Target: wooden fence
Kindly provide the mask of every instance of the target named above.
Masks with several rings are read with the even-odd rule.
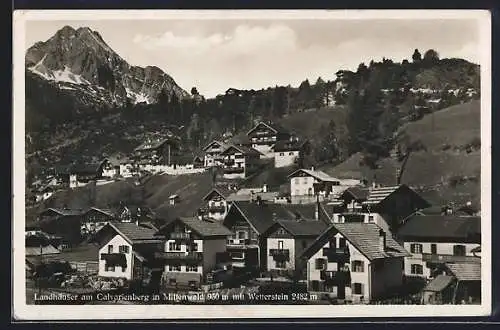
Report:
[[[86,261],[88,262],[70,262],[71,267],[77,271],[78,272],[88,274],[97,274],[98,272],[99,266],[98,262],[90,261]]]

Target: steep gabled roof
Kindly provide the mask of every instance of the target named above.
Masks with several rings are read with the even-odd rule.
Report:
[[[277,220],[276,223],[266,232],[268,233],[279,226],[283,228],[293,236],[296,237],[316,237],[320,235],[328,226],[324,222],[318,221],[307,221],[303,220],[299,221],[295,220]]]
[[[220,196],[225,199],[232,193],[235,191],[230,189],[229,189],[226,187],[215,187],[217,188],[212,188],[203,198],[203,200],[205,200],[214,194],[216,194]]]
[[[217,140],[214,140],[205,146],[202,150],[205,151],[213,145],[216,144],[222,148],[220,149],[224,149],[228,147],[228,144],[225,143]]]
[[[262,155],[260,152],[250,147],[245,146],[241,145],[236,145],[230,144],[232,145],[228,145],[221,153],[221,155],[227,154],[228,151],[232,149],[234,149],[239,152],[240,152],[245,155],[253,155],[258,156]]]
[[[134,151],[138,151],[153,150],[163,146],[163,145],[169,141],[169,139],[165,138],[163,139],[159,139],[150,141],[146,141],[134,149]]]
[[[176,220],[180,221],[190,228],[198,234],[203,237],[225,237],[231,235],[231,231],[218,222],[214,222],[206,220],[201,220],[197,218],[193,217],[189,218],[185,217],[181,217]],[[172,222],[167,225],[170,225],[174,222]]]
[[[93,210],[100,213],[104,214],[110,217],[115,217],[115,213],[110,209],[103,209],[95,207],[90,207],[85,213],[85,214]]]
[[[439,275],[427,284],[423,291],[434,292],[440,292],[450,285],[450,283],[454,280],[452,276],[444,275]]]
[[[288,151],[298,151],[303,149],[304,147],[308,142],[308,140],[293,140],[295,141],[281,140],[283,141],[278,141],[274,144],[273,149],[275,152]]]
[[[50,211],[55,213],[61,216],[68,216],[81,215],[85,212],[83,210],[79,209],[75,209],[57,208],[48,208],[38,214],[41,215],[45,213]]]
[[[393,239],[389,233],[386,233],[386,246],[385,250],[382,250],[379,244],[379,236],[382,229],[377,225],[373,223],[334,223],[315,240],[303,253],[301,257],[304,258],[309,258],[322,248],[327,241],[338,232],[360,252],[369,260],[397,257],[404,257],[409,256],[409,253],[399,244]]]
[[[247,135],[249,135],[260,126],[263,125],[267,127],[276,133],[290,134],[289,133],[289,131],[285,128],[278,124],[270,122],[266,122],[262,121],[257,124],[250,130],[247,133]]]
[[[448,263],[444,265],[449,269],[449,270],[452,275],[459,281],[481,281],[481,263]]]
[[[113,223],[109,223],[98,231],[101,232],[104,228],[109,227],[115,231],[131,244],[154,243],[158,243],[162,242],[163,237],[156,235],[157,231],[151,228],[144,226],[139,226],[134,223],[126,223],[117,222]]]
[[[480,243],[481,229],[481,218],[473,216],[439,215],[414,215],[408,219],[398,231],[397,236],[404,240],[427,241],[439,241],[439,239],[450,239],[457,242],[473,242]]]
[[[307,169],[299,169],[288,175],[288,178],[295,177],[296,173],[303,172],[310,176],[311,176],[321,181],[328,182],[340,182],[340,180],[336,178],[334,178],[322,171],[311,170]]]
[[[364,201],[368,198],[369,194],[369,190],[366,188],[359,187],[353,186],[355,187],[350,187],[345,190],[344,191],[341,195],[342,199],[348,195],[352,196],[355,200],[360,201]]]
[[[230,214],[224,219],[224,224],[226,224],[229,218],[231,213],[236,211],[240,213],[254,229],[257,233],[261,235],[273,225],[278,218],[285,219],[289,217],[289,213],[278,204],[263,203],[260,205],[254,202],[236,201],[231,203]]]

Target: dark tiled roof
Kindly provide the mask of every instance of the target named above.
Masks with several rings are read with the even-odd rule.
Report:
[[[218,236],[226,236],[231,235],[231,231],[218,222],[213,222],[205,220],[201,220],[195,217],[191,218],[183,218],[185,217],[179,219],[189,227],[203,237]]]
[[[83,210],[79,209],[52,208],[49,208],[39,213],[39,215],[44,215],[45,213],[54,212],[62,216],[82,215],[84,212]]]
[[[298,218],[306,220],[310,220],[315,219],[315,215],[317,207],[316,202],[311,204],[282,204],[282,207],[286,209],[294,218]],[[319,218],[329,217],[323,207],[320,207],[320,211]]]
[[[203,200],[207,200],[207,198],[211,196],[214,193],[218,194],[224,198],[226,199],[230,194],[235,192],[235,191],[226,187],[222,186],[218,187],[216,187],[210,190],[203,198]]]
[[[315,240],[303,253],[301,257],[304,258],[309,258],[315,253],[334,235],[338,232],[342,234],[357,250],[370,260],[394,257],[404,257],[410,255],[407,251],[391,237],[389,233],[386,233],[386,249],[383,251],[379,245],[379,234],[382,229],[374,223],[334,223]]]
[[[349,194],[355,199],[358,201],[363,201],[367,199],[369,194],[369,190],[367,188],[355,187],[348,187],[342,194],[343,197],[344,195],[345,194]]]
[[[243,154],[248,155],[259,155],[260,157],[261,153],[260,152],[250,147],[241,145],[228,145],[221,154],[222,155],[227,154],[228,151],[232,149],[235,149]]]
[[[481,226],[481,217],[445,215],[416,215],[409,218],[403,226],[398,230],[398,236],[403,239],[410,239],[435,240],[441,238],[454,239],[459,242],[462,241],[476,241],[476,243],[480,243]]]
[[[98,163],[83,163],[75,164],[70,167],[70,173],[79,174],[94,174],[98,172],[102,165],[103,165],[104,161],[102,161]]]
[[[43,246],[41,250],[40,247],[26,247],[25,250],[25,255],[26,257],[31,256],[38,256],[43,255],[41,256],[49,255],[58,254],[61,252],[53,246],[51,245],[46,245],[48,246]]]
[[[287,129],[280,125],[276,123],[272,122],[262,122],[264,121],[260,122],[251,129],[247,134],[248,135],[258,127],[262,125],[264,125],[270,128],[278,133],[288,134],[289,132]]]
[[[295,236],[311,236],[315,237],[319,235],[326,230],[327,226],[324,222],[318,221],[307,221],[301,220],[303,221],[289,220],[277,220],[278,224],[280,225],[292,235]]]
[[[159,237],[155,235],[157,231],[153,229],[142,226],[138,226],[134,223],[111,223],[108,225],[113,228],[119,233],[123,235],[127,239],[133,243],[139,242],[144,243],[142,242],[150,240],[152,241],[160,239]]]
[[[481,263],[451,263],[445,265],[450,271],[452,275],[456,277],[460,281],[481,281]]]
[[[263,234],[267,230],[274,224],[276,219],[288,219],[293,220],[293,219],[289,212],[279,204],[263,203],[260,205],[255,202],[236,201],[232,203],[231,209],[234,208],[238,209],[251,225],[256,229],[259,234]]]
[[[423,291],[440,292],[444,289],[453,281],[453,277],[452,276],[444,275],[439,275],[426,285]]]
[[[215,140],[207,144],[203,149],[203,151],[205,151],[214,144],[216,144],[222,148],[220,149],[224,149],[228,147],[229,145],[227,143],[216,140]]]
[[[142,144],[135,148],[135,152],[136,151],[153,150],[158,148],[162,146],[167,142],[170,140],[168,139],[156,139],[158,140],[146,141],[142,143]]]
[[[322,171],[306,169],[299,169],[288,175],[288,178],[294,177],[296,173],[303,172],[310,176],[311,176],[321,181],[330,182],[339,182],[339,179],[331,177],[331,176],[326,173]]]
[[[302,148],[309,142],[306,140],[299,140],[297,141],[280,141],[276,142],[273,148],[274,152],[289,151],[295,151],[302,150]]]

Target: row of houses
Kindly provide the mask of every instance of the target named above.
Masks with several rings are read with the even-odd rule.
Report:
[[[111,220],[93,235],[91,240],[99,245],[99,275],[106,277],[122,277],[133,280],[147,275],[159,278],[163,286],[169,288],[199,288],[203,285],[219,281],[225,276],[249,273],[258,276],[284,277],[306,283],[308,291],[324,295],[341,302],[369,303],[395,292],[399,292],[409,279],[419,279],[427,283],[426,301],[460,300],[477,299],[477,283],[480,278],[480,217],[452,214],[447,210],[435,213],[421,196],[407,185],[392,187],[367,188],[351,187],[344,190],[335,200],[304,204],[279,204],[263,198],[226,201],[227,212],[217,219],[211,216],[211,212],[201,209],[196,217],[168,219],[166,225],[158,228],[148,223]],[[214,189],[206,198],[212,201],[217,196],[222,199],[219,191]],[[256,193],[266,196],[264,188]]]

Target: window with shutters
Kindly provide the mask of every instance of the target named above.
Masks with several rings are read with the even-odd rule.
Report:
[[[411,267],[411,274],[419,275],[423,274],[423,266],[419,264],[412,264]]]
[[[341,249],[346,247],[346,239],[342,237],[340,238],[339,239],[339,248],[341,248]]]
[[[431,244],[431,254],[437,254],[437,244]]]
[[[352,261],[352,272],[364,272],[364,262],[359,260],[356,260]]]
[[[129,246],[125,245],[121,245],[120,247],[119,245],[119,253],[129,253]]]
[[[286,261],[276,261],[276,265],[275,263],[276,268],[281,269],[285,269],[286,267]]]
[[[325,259],[323,258],[318,258],[316,259],[315,260],[315,269],[322,270],[325,268]]]
[[[108,245],[108,252],[109,254],[113,253],[113,245]]]
[[[416,254],[422,253],[422,244],[420,244],[414,243],[410,245],[410,252]]]
[[[353,283],[353,286],[354,294],[361,295],[363,294],[363,284],[361,283]]]
[[[284,248],[284,241],[280,240],[278,240],[278,248],[279,250],[283,250]]]

